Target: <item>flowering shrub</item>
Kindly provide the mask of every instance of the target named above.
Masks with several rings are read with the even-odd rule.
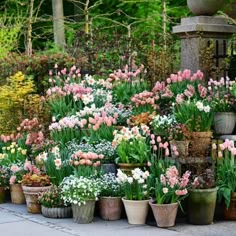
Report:
[[[119,182],[118,181],[115,175],[116,174],[110,173],[108,174],[102,175],[98,180],[98,181],[100,185],[101,190],[100,191],[100,196],[103,197],[120,197],[124,194],[123,193],[121,186],[121,183]]]
[[[99,185],[96,180],[82,176],[78,178],[78,177],[74,176],[70,176],[65,178],[60,186],[62,190],[62,199],[63,199],[65,203],[82,205],[83,204],[85,205],[87,200],[98,200],[99,192],[100,194],[100,189]]]
[[[230,80],[227,76],[226,80],[223,78],[222,77],[219,81],[211,79],[210,79],[208,83],[208,89],[212,103],[213,110],[216,112],[230,112],[234,111],[235,107],[234,106],[235,98],[231,92],[233,87],[235,83],[235,81],[230,81]]]
[[[209,131],[211,128],[213,120],[213,112],[208,102],[206,101],[185,101],[180,104],[181,105],[176,105],[174,109],[174,114],[178,123],[185,124],[189,131]]]
[[[128,176],[119,169],[118,168],[117,179],[118,183],[120,183],[121,184],[124,191],[125,197],[128,200],[144,200],[149,198],[149,190],[148,181],[149,173],[150,172],[146,171],[145,172],[138,168],[132,170],[132,176]]]
[[[61,188],[58,187],[54,185],[51,188],[44,192],[39,194],[39,195],[38,199],[40,204],[45,207],[50,208],[60,208],[66,206],[62,198],[62,195]]]
[[[150,133],[149,127],[145,125],[141,125],[141,127],[135,126],[132,129],[123,127],[120,131],[115,130],[114,135],[115,133],[114,139],[112,143],[114,147],[115,147],[117,151],[118,157],[116,161],[118,163],[139,163],[143,164],[143,163],[147,162],[150,155],[151,147],[149,142],[148,137]]]
[[[166,171],[165,173],[160,175],[160,177],[156,179],[156,182],[154,190],[155,198],[155,202],[158,204],[166,204],[178,202],[187,196],[188,190],[187,192],[187,187],[189,183],[190,172],[188,171],[185,172],[182,177],[179,177],[179,173],[176,167],[174,166],[170,166]]]

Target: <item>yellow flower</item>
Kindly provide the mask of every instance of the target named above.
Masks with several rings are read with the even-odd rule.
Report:
[[[19,147],[18,146],[17,151],[21,151],[21,149],[23,148]]]
[[[8,150],[9,150],[12,148],[10,147],[5,148]]]
[[[5,155],[1,153],[0,154],[0,159],[4,159],[5,157]]]
[[[15,153],[15,149],[13,149],[15,148],[11,149],[11,154],[14,154]]]
[[[6,147],[2,147],[2,150],[6,150]]]
[[[24,149],[21,151],[22,155],[26,155],[27,154],[27,150],[25,149]]]
[[[12,142],[11,145],[16,146],[17,145],[16,142]]]

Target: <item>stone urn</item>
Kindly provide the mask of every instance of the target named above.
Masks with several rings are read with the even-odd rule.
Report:
[[[225,2],[225,0],[187,0],[187,3],[188,7],[193,14],[197,16],[211,16],[213,15],[224,6]]]

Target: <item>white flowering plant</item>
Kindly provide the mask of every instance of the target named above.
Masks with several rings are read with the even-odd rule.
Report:
[[[101,190],[100,195],[102,197],[122,197],[123,195],[123,190],[121,184],[116,177],[117,176],[113,173],[103,174],[98,180],[100,185]]]
[[[188,101],[184,101],[180,104],[176,104],[174,107],[174,113],[176,120],[178,123],[186,125],[187,129],[191,132],[199,131],[202,132],[206,131],[210,131],[213,121],[213,116],[214,118],[212,107],[211,109],[210,103],[206,100],[198,101],[192,100],[194,101],[186,100]]]
[[[155,186],[154,188],[155,202],[158,204],[167,204],[179,202],[184,198],[187,196],[188,192],[187,188],[189,185],[190,171],[186,171],[180,178],[178,170],[175,166],[169,166],[171,167],[167,168],[164,174],[161,174],[159,178],[156,178]]]
[[[96,179],[91,178],[87,177],[80,177],[72,176],[67,177],[66,176],[60,186],[62,191],[62,198],[65,203],[72,204],[85,205],[87,200],[98,200],[98,197],[100,193],[100,186]]]
[[[144,200],[149,199],[149,172],[147,171],[143,171],[138,168],[134,168],[136,169],[132,170],[132,175],[128,176],[123,172],[119,169],[118,170],[117,176],[117,180],[122,186],[124,193],[125,198],[128,200]]]
[[[117,156],[116,162],[119,163],[138,163],[142,164],[147,163],[150,156],[151,150],[151,145],[149,139],[150,131],[149,127],[145,125],[141,125],[140,127],[136,126],[129,128],[124,127],[120,130],[119,131],[115,130],[114,135],[115,135],[113,140],[112,145],[116,148],[118,157]]]

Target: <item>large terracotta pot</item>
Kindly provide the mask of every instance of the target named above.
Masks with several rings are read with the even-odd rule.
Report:
[[[175,223],[178,207],[178,203],[166,204],[154,204],[151,200],[149,203],[151,207],[158,227],[171,227],[175,225]]]
[[[212,133],[211,131],[206,131],[208,132],[192,132],[191,135],[191,156],[195,158],[205,158],[208,156],[210,145],[211,145]]]
[[[25,204],[26,202],[25,196],[23,192],[21,184],[13,184],[11,185],[10,186],[10,192],[11,198],[11,202],[15,204]]]
[[[190,189],[189,191],[189,195],[187,199],[188,201],[188,219],[189,223],[199,225],[205,225],[212,224],[213,222],[214,215],[216,203],[217,193],[218,188],[216,187],[217,188],[205,189]]]
[[[211,16],[213,15],[224,6],[225,2],[225,0],[187,0],[187,3],[188,7],[193,14],[197,16],[203,15],[206,16]]]
[[[232,112],[216,112],[214,116],[214,129],[217,134],[232,134],[233,130],[234,131],[236,120],[236,113]]]
[[[124,198],[122,198],[122,202],[123,201],[129,224],[138,224],[142,225],[145,224],[148,212],[149,205],[148,204],[149,200],[127,200]]]
[[[74,222],[82,224],[90,223],[92,222],[94,217],[95,203],[97,201],[93,200],[87,200],[85,206],[84,204],[80,205],[76,204],[72,204],[72,208],[73,218]]]
[[[27,207],[27,211],[30,213],[37,214],[41,213],[41,207],[39,203],[38,198],[39,193],[45,192],[46,191],[51,188],[51,186],[39,187],[35,187],[23,186],[22,184],[22,188],[25,196]]]
[[[120,197],[101,197],[98,203],[99,205],[99,209],[100,215],[102,219],[111,221],[115,220],[119,220],[121,216],[122,208],[122,202]]]
[[[6,199],[6,188],[4,187],[0,187],[0,204],[3,203],[5,203]]]
[[[41,211],[43,216],[50,218],[71,218],[72,216],[72,208],[70,207],[51,208],[45,207],[46,206],[41,206]]]
[[[236,192],[235,192],[231,194],[231,199],[230,204],[228,208],[228,210],[225,206],[224,209],[224,218],[227,220],[236,220]]]

